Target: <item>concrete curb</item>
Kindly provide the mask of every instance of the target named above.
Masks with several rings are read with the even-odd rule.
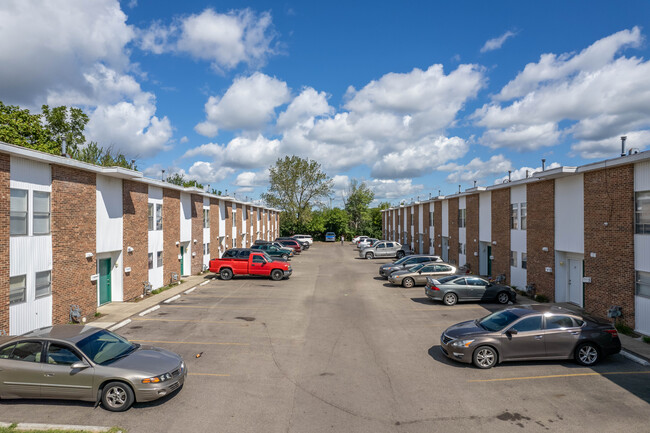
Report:
[[[131,323],[131,319],[127,319],[107,329],[110,331],[114,331],[122,327],[127,325],[127,324]]]
[[[180,296],[182,295],[178,294],[174,296],[167,299],[162,302],[167,303],[169,303],[174,301],[182,297]]]
[[[182,293],[187,294],[188,294],[194,291],[194,289],[195,291],[197,287],[195,287],[197,286],[193,287],[189,289]]]
[[[623,356],[643,366],[650,366],[650,362],[649,362],[639,355],[629,351],[625,349],[622,349],[620,353]]]
[[[143,316],[152,312],[159,309],[160,307],[160,305],[156,305],[139,313],[138,315],[142,317]]]
[[[77,425],[64,425],[52,424],[30,423],[17,423],[15,427],[15,431],[30,430],[41,430],[45,431],[52,430],[72,430],[96,432],[106,432],[110,431],[112,427],[95,426]],[[9,427],[14,424],[4,422],[0,422],[0,427]]]

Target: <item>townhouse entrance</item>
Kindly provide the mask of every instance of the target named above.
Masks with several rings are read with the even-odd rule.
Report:
[[[112,301],[111,276],[112,266],[110,257],[105,259],[99,259],[98,262],[99,284],[99,304],[102,305],[108,303]]]
[[[448,245],[449,245],[448,237],[443,236],[441,246],[442,244],[442,258],[445,263],[448,263],[449,257],[449,249]]]
[[[568,266],[569,270],[568,281],[568,301],[581,307],[583,307],[583,286],[582,277],[583,269],[582,271],[583,262],[582,260],[568,259]]]

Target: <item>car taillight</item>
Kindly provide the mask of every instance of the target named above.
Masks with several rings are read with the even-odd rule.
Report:
[[[612,338],[618,337],[618,334],[616,329],[609,329],[604,331],[612,336]]]
[[[432,285],[431,284],[430,289],[436,291],[440,291],[440,289],[434,285]]]

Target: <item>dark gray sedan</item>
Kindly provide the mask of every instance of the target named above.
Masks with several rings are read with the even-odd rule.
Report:
[[[36,330],[0,343],[0,398],[44,398],[77,400],[99,402],[108,410],[117,412],[126,410],[135,402],[144,402],[158,399],[182,387],[187,374],[185,363],[179,355],[163,349],[131,343],[122,337],[106,330],[89,326],[67,325],[57,325]]]
[[[508,286],[492,283],[478,276],[462,274],[463,275],[452,275],[439,278],[428,278],[425,288],[425,293],[428,298],[432,300],[441,301],[445,304],[450,306],[455,304],[460,301],[484,301],[497,302],[502,304],[506,304],[511,301],[515,303],[516,297],[516,292]]]
[[[577,307],[548,304],[537,304],[510,308],[493,313],[481,319],[458,323],[445,330],[440,339],[442,352],[451,359],[466,363],[472,363],[479,368],[486,369],[504,361],[550,360],[573,359],[581,365],[590,366],[595,364],[603,357],[617,353],[621,350],[621,344],[616,330],[609,322],[589,315]]]
[[[385,264],[380,266],[379,270],[379,274],[381,277],[388,278],[392,272],[406,269],[410,265],[428,262],[442,262],[442,260],[439,256],[431,255],[411,255],[400,258],[392,263]]]

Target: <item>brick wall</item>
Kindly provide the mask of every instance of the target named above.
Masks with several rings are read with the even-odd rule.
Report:
[[[218,200],[214,198],[210,198],[210,258],[217,258],[219,250],[219,217],[220,219],[219,210],[219,204]]]
[[[191,194],[191,209],[192,239],[191,250],[192,254],[191,261],[191,274],[198,274],[202,271],[203,265],[203,197],[196,194]],[[195,239],[197,243],[193,243]]]
[[[479,253],[479,194],[473,194],[466,197],[466,260],[471,272],[478,275],[480,273],[479,264],[479,258],[477,254],[475,257],[474,253]]]
[[[95,255],[91,258],[86,258],[86,252],[96,252],[96,174],[52,164],[51,222],[52,226],[52,257],[53,261],[52,278],[53,324],[68,323],[71,303],[81,308],[81,316],[90,317],[96,312],[98,281],[91,282],[90,276],[97,273]]]
[[[555,289],[555,256],[554,249],[555,206],[554,194],[555,180],[548,180],[527,184],[527,274],[528,283],[535,283],[536,293],[546,296],[549,300],[554,301]],[[554,271],[549,273],[544,270],[549,267]],[[548,248],[547,252],[541,251],[544,247]]]
[[[435,235],[434,244],[434,253],[442,258],[442,201],[436,201],[433,203],[434,213],[434,231]]]
[[[492,254],[494,258],[492,261],[492,273],[495,277],[501,274],[505,274],[507,283],[510,284],[510,188],[494,189],[491,194],[491,211],[492,215],[491,220],[492,242],[496,241],[496,245],[492,244]]]
[[[163,283],[168,285],[171,281],[171,273],[177,273],[180,280],[180,260],[177,258],[180,253],[180,248],[176,243],[180,241],[180,191],[164,188],[163,191],[163,231],[164,235],[163,246]]]
[[[225,249],[232,248],[232,229],[233,225],[232,216],[232,202],[226,201],[224,206],[225,214],[225,231],[226,229],[225,236],[226,236],[225,243]]]
[[[123,180],[123,268],[131,267],[131,273],[124,273],[123,282],[123,299],[127,301],[141,295],[143,291],[143,283],[149,280],[148,273],[148,185],[143,183]],[[133,248],[133,252],[126,251],[129,246]]]
[[[635,277],[634,254],[634,166],[630,164],[591,172],[584,173],[584,276],[591,277],[592,282],[584,285],[585,309],[599,316],[606,316],[607,310],[614,304],[622,307],[624,321],[628,326],[635,327],[634,310]],[[591,257],[592,252],[596,252],[596,258]]]
[[[0,330],[8,334],[9,332],[9,300],[10,260],[9,252],[10,234],[10,155],[0,153],[0,250],[2,253],[0,256]]]
[[[430,250],[430,239],[429,215],[430,203],[428,202],[423,204],[422,203],[423,221],[422,219],[423,226],[422,230],[423,236],[423,253],[428,254]]]
[[[458,220],[459,198],[453,198],[448,200],[449,226],[449,262],[456,265],[458,264],[459,254],[459,231]]]

